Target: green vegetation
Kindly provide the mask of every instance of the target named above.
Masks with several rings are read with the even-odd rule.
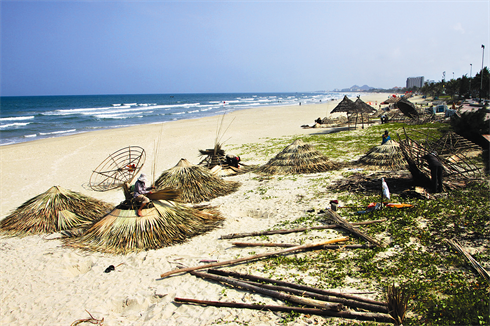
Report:
[[[293,255],[273,257],[255,263],[251,267],[277,279],[284,279],[301,284],[306,277],[314,280],[316,288],[335,289],[350,287],[379,293],[378,300],[385,300],[386,287],[395,282],[411,294],[408,313],[403,325],[490,325],[490,284],[474,271],[469,263],[443,240],[456,238],[465,248],[469,248],[474,258],[488,268],[490,261],[490,213],[489,184],[487,180],[469,185],[465,188],[453,191],[435,200],[403,199],[395,197],[391,201],[410,203],[415,206],[407,209],[386,208],[367,214],[356,214],[354,210],[343,209],[340,214],[350,222],[387,218],[387,222],[360,226],[362,231],[383,241],[385,248],[345,250],[319,250]],[[402,134],[405,129],[412,139],[425,142],[427,133],[433,140],[440,137],[451,128],[448,124],[434,123],[423,125],[408,125],[396,123],[390,123],[355,131],[321,135],[301,136],[302,140],[313,145],[330,158],[339,158],[348,153],[356,155],[365,153],[369,148],[380,143],[381,135],[387,128],[395,139],[397,133]],[[292,139],[269,139],[263,144],[241,146],[242,153],[249,153],[258,158],[268,159],[291,143]],[[325,223],[325,215],[305,212],[304,216],[292,221],[285,221],[271,228],[276,229],[306,227]],[[366,207],[369,203],[379,201],[379,194],[359,193],[340,193],[337,198],[354,206]],[[328,173],[309,180],[311,196],[328,196],[317,190],[329,183]],[[324,325],[378,325],[372,322],[343,321],[335,319],[324,319]],[[298,235],[297,243],[318,241],[318,232],[304,232]],[[282,323],[292,325],[300,317],[295,314],[285,314]],[[350,235],[340,229],[321,231],[327,234]],[[348,244],[363,243],[360,239],[351,236]],[[270,237],[262,236],[258,241],[270,241]],[[262,193],[266,188],[259,188],[257,192]],[[342,176],[348,177],[349,171]],[[293,178],[281,176],[282,179]]]

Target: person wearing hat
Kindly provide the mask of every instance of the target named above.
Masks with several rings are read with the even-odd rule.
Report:
[[[147,174],[141,174],[136,183],[135,184],[134,190],[133,197],[137,203],[141,204],[137,212],[137,214],[140,218],[142,215],[142,209],[150,202],[149,198],[145,196],[146,194],[151,193],[150,189],[154,189],[154,186],[149,187],[145,187],[148,182],[146,175]]]
[[[227,154],[226,157],[227,164],[234,167],[239,168],[240,157],[236,155],[232,154]]]

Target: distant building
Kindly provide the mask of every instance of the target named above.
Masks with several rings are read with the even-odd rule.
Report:
[[[406,83],[406,88],[418,87],[419,88],[423,86],[424,84],[424,77],[422,76],[418,77],[411,77],[407,78]]]

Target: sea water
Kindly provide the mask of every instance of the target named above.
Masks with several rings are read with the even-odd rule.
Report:
[[[344,94],[331,92],[314,92],[310,93],[237,93],[215,94],[169,94],[147,95],[104,95],[0,97],[0,145],[5,145],[45,138],[54,137],[103,129],[118,128],[137,125],[167,122],[175,120],[190,119],[223,114],[232,111],[258,107],[295,105],[319,103],[342,98]]]

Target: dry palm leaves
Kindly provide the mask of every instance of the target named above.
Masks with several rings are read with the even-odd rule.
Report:
[[[390,285],[392,286],[388,286],[387,293],[387,298],[389,314],[395,319],[395,325],[402,325],[407,309],[408,302],[410,295],[395,285]]]
[[[160,248],[182,242],[191,237],[213,229],[222,222],[223,218],[218,211],[210,207],[188,207],[173,201],[152,201],[154,207],[143,210],[143,217],[138,217],[135,210],[125,210],[116,208],[101,220],[94,224],[79,237],[69,237],[63,239],[66,245],[77,248],[116,254],[122,254]]]
[[[193,165],[185,159],[181,159],[176,166],[162,173],[155,183],[156,189],[169,188],[177,189],[181,191],[180,200],[187,203],[198,203],[210,200],[217,197],[227,195],[237,190],[240,186],[240,182],[230,181],[226,181],[211,173],[209,170],[197,165]]]
[[[271,175],[276,174],[293,174],[312,173],[323,172],[336,169],[338,165],[330,160],[320,152],[315,150],[311,145],[305,143],[301,140],[297,139],[263,166],[259,167],[258,171],[262,173]]]
[[[71,191],[62,188],[58,186],[53,186],[47,191],[37,196],[32,198],[24,203],[0,222],[0,229],[5,235],[16,236],[33,234],[50,233],[70,229],[90,224],[95,220],[99,219],[113,209],[113,205],[105,203],[96,199]]]
[[[391,168],[389,169],[395,170],[403,168],[406,162],[402,152],[398,143],[392,140],[389,140],[384,144],[376,146],[371,149],[362,157],[357,161],[364,165],[369,165],[373,166]]]

